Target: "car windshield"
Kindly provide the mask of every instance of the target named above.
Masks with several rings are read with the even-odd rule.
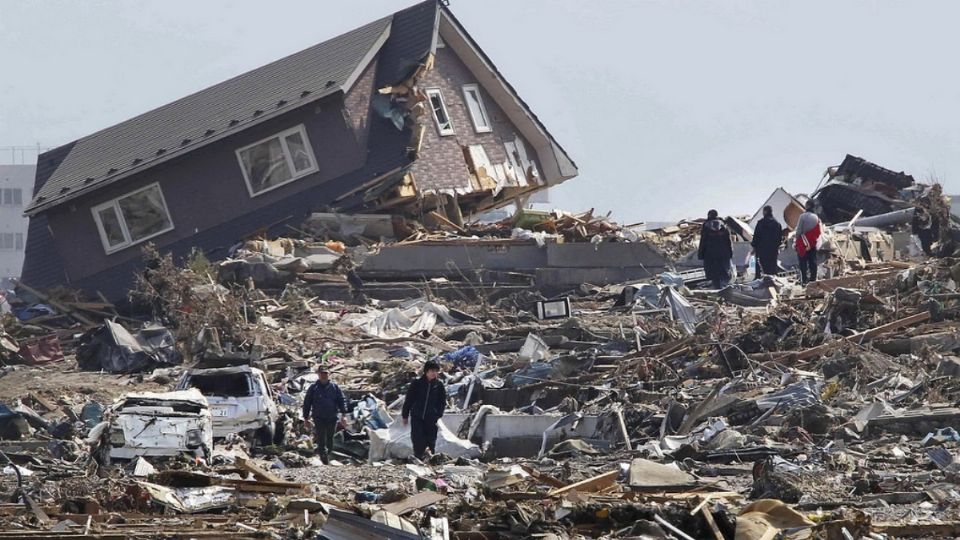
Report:
[[[207,375],[195,374],[190,376],[188,383],[189,387],[197,388],[203,395],[210,396],[243,397],[252,395],[249,373],[221,373]]]

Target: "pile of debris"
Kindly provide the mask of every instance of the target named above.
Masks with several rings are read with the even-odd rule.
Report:
[[[790,273],[737,282],[721,290],[695,288],[700,278],[676,271],[605,285],[585,284],[549,298],[531,287],[476,287],[471,298],[433,295],[438,282],[426,281],[398,298],[373,298],[355,268],[399,222],[330,216],[316,219],[298,238],[244,241],[222,262],[195,255],[182,266],[148,248],[148,264],[122,317],[114,305],[94,306],[63,295],[18,296],[23,307],[52,306],[42,322],[6,317],[0,390],[0,497],[0,538],[151,538],[158,533],[182,538],[296,538],[362,536],[369,538],[710,538],[714,539],[955,537],[959,534],[960,395],[960,262],[952,258],[874,259],[870,250],[836,248],[827,278],[802,287]],[[439,363],[449,399],[434,455],[418,461],[400,413],[407,388],[430,359]],[[525,215],[486,227],[489,235],[522,229],[560,242],[633,242],[627,229],[588,215]],[[348,398],[348,413],[335,436],[330,464],[323,464],[299,411],[322,363]],[[695,241],[696,222],[638,235],[683,250]],[[46,331],[62,345],[57,361],[29,361],[24,352]],[[338,278],[356,293],[339,301],[320,297],[314,290]],[[750,221],[730,219],[727,224],[747,243]]]
[[[828,181],[814,193],[813,198],[817,201],[819,213],[825,222],[839,229],[859,230],[880,229],[890,232],[900,230],[917,235],[922,248],[927,255],[952,256],[957,246],[956,242],[960,235],[960,221],[950,213],[950,203],[938,182],[927,184],[916,182],[913,177],[902,172],[898,173],[848,154],[839,166],[828,168],[824,176]]]
[[[11,382],[30,373],[31,403],[10,401],[3,414],[4,497],[9,500],[0,537],[44,532],[47,536],[148,535],[159,526],[172,534],[253,537],[266,531],[304,535],[350,530],[378,537],[519,537],[533,534],[668,538],[758,538],[778,532],[806,531],[818,537],[870,535],[882,537],[955,535],[960,528],[952,484],[960,437],[956,433],[960,338],[954,327],[960,312],[960,266],[942,258],[921,263],[869,263],[803,289],[788,279],[772,281],[748,302],[713,291],[695,291],[669,274],[645,283],[584,289],[557,302],[527,293],[484,306],[418,300],[360,306],[300,297],[298,310],[250,285],[219,285],[217,310],[239,309],[238,341],[209,330],[199,337],[168,330],[193,365],[187,369],[174,362],[132,364],[96,375],[114,390],[111,402],[58,395],[47,374],[71,375],[73,359],[91,357],[86,344],[58,364],[17,366],[2,372]],[[425,464],[412,459],[409,437],[396,416],[405,388],[427,359],[440,359],[452,411],[443,418],[437,454]],[[297,412],[321,351],[351,402],[347,426],[336,435],[333,466],[322,466]],[[133,358],[123,344],[142,346],[135,354],[163,358],[140,330],[107,320],[95,341],[96,358]],[[152,276],[153,282],[190,282],[195,269],[162,267],[174,276]],[[244,420],[240,411],[261,411]]]

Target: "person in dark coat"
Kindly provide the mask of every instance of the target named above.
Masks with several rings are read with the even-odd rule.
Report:
[[[438,380],[439,364],[434,361],[427,361],[424,366],[424,374],[410,385],[405,398],[402,410],[403,426],[410,425],[411,439],[415,458],[424,459],[427,448],[434,454],[438,432],[438,421],[443,417],[446,406],[446,391],[444,385]]]
[[[730,269],[733,253],[731,235],[723,221],[718,218],[717,210],[709,210],[708,219],[702,226],[698,251],[698,258],[703,261],[703,265],[707,280],[711,282],[714,288],[719,289],[728,285],[731,279]]]
[[[333,446],[333,439],[338,423],[344,423],[338,415],[347,413],[347,404],[346,399],[340,387],[329,379],[329,368],[322,363],[317,369],[319,380],[310,386],[304,400],[302,413],[305,424],[309,427],[311,420],[314,427],[314,435],[317,452],[324,464],[329,464],[329,454]]]
[[[932,245],[938,239],[939,227],[939,220],[922,205],[918,205],[915,209],[912,219],[912,233],[917,236],[920,241],[923,252],[929,256],[933,256]]]
[[[764,274],[773,275],[779,272],[778,256],[783,237],[783,229],[779,222],[773,217],[773,208],[768,205],[763,208],[763,216],[756,226],[751,244],[754,249],[757,260],[757,278]]]

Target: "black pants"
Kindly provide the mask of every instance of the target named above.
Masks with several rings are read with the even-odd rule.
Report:
[[[324,457],[333,449],[333,444],[334,434],[336,430],[337,423],[337,419],[314,419],[314,437],[317,453]]]
[[[729,285],[731,279],[730,268],[730,259],[722,257],[705,257],[702,261],[706,279],[710,281],[712,285],[715,289],[720,289]]]
[[[932,249],[932,245],[934,240],[934,236],[933,231],[929,229],[925,229],[920,231],[917,235],[920,241],[922,249],[925,254],[929,256],[933,255]]]
[[[775,275],[779,272],[778,261],[778,254],[776,250],[771,253],[758,253],[756,261],[756,274],[758,279],[762,275]]]
[[[438,420],[422,419],[411,417],[410,420],[411,438],[414,454],[418,459],[423,459],[425,449],[429,448],[432,454],[434,453],[438,434]]]
[[[815,249],[807,251],[807,254],[799,258],[799,265],[802,283],[806,283],[816,281],[817,277],[817,253]]]

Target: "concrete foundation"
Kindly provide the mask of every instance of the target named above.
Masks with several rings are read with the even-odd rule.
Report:
[[[533,278],[535,287],[542,289],[564,289],[587,283],[602,285],[651,277],[667,270],[670,263],[664,255],[647,243],[548,243],[541,248],[531,241],[497,240],[430,242],[385,247],[378,253],[367,258],[357,272],[364,280],[418,280],[442,277],[453,279],[473,279],[477,271],[527,274]]]

